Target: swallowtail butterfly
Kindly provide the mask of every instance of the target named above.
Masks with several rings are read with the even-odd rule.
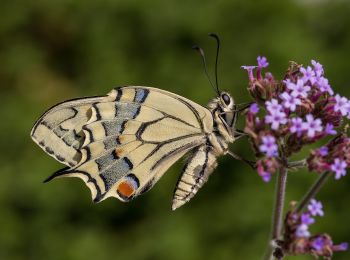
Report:
[[[105,96],[82,98],[63,102],[51,108],[38,119],[31,131],[31,137],[44,151],[67,167],[54,173],[47,181],[60,177],[77,177],[82,179],[89,188],[94,202],[99,202],[109,197],[115,197],[122,201],[126,202],[151,189],[167,170],[172,165],[187,153],[190,153],[175,189],[172,206],[173,211],[189,201],[205,183],[217,165],[217,157],[228,153],[232,155],[228,149],[228,144],[234,142],[242,133],[234,128],[238,113],[233,99],[229,93],[217,91],[218,96],[211,101],[206,108],[183,97],[167,91],[155,88],[139,86],[127,86],[114,89]]]

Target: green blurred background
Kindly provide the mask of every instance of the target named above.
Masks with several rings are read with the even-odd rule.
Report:
[[[177,93],[204,105],[214,94],[203,72],[198,54],[190,48],[195,42],[206,50],[209,67],[213,69],[216,42],[206,36],[210,31],[221,35],[222,47],[219,75],[221,87],[230,91],[238,102],[249,101],[246,72],[240,69],[241,65],[255,64],[256,55],[266,55],[270,63],[269,69],[279,78],[291,59],[305,64],[313,58],[325,65],[326,73],[335,91],[349,96],[350,22],[350,1],[248,1],[244,0],[188,1],[82,0],[23,1],[17,0],[2,0],[0,6],[0,114],[1,118],[0,195],[0,260],[45,259],[62,260],[117,259],[260,259],[264,252],[269,232],[274,189],[274,182],[266,184],[247,166],[228,157],[221,158],[219,167],[204,187],[191,202],[173,213],[170,209],[173,189],[181,169],[182,161],[173,166],[150,192],[127,204],[111,199],[95,204],[91,203],[89,191],[78,178],[59,180],[43,185],[42,180],[62,166],[47,155],[30,140],[29,133],[33,123],[48,108],[58,102],[77,97],[104,94],[117,85],[141,85],[154,86]],[[350,241],[349,215],[350,177],[338,181],[330,180],[318,196],[324,203],[326,215],[311,227],[313,232],[329,232],[336,242]],[[287,191],[287,201],[299,199],[317,176],[305,171],[290,174]],[[250,153],[245,140],[232,145],[233,150],[249,157]],[[335,259],[350,259],[350,252],[336,254]],[[287,259],[313,259],[310,257],[291,257]]]

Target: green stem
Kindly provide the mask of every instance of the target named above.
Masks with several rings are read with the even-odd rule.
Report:
[[[270,238],[268,247],[267,252],[265,256],[265,259],[273,259],[273,253],[275,248],[272,244],[278,239],[281,237],[282,228],[283,224],[283,212],[285,196],[286,191],[287,175],[288,170],[287,169],[286,164],[285,164],[283,165],[282,165],[278,174],[277,184],[276,185],[275,201],[274,206],[272,223],[271,238]]]
[[[322,173],[318,179],[316,181],[311,187],[300,202],[297,207],[295,211],[297,213],[301,213],[305,206],[309,204],[310,200],[314,198],[319,191],[323,186],[331,174],[331,172],[327,171],[323,173]]]

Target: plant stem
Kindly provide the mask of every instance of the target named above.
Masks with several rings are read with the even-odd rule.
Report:
[[[281,167],[279,171],[276,186],[275,200],[273,214],[271,234],[271,238],[270,238],[268,247],[265,259],[273,259],[273,254],[274,248],[272,244],[275,241],[280,238],[283,224],[283,212],[285,196],[287,179],[287,170],[286,163],[284,163]]]
[[[310,200],[314,198],[318,192],[320,190],[327,180],[331,173],[332,172],[327,171],[323,173],[322,173],[318,179],[316,181],[311,187],[300,202],[295,211],[296,213],[300,213],[307,204],[309,204]]]

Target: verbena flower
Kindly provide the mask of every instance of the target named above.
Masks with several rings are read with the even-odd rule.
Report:
[[[310,202],[309,206],[308,204],[308,209],[311,215],[315,216],[320,215],[318,216],[323,216],[324,214],[323,210],[323,206],[321,202],[317,201],[314,199],[313,198]]]
[[[348,105],[349,107],[348,99],[344,97],[341,97],[338,93],[335,97],[336,104],[334,106],[334,110],[335,112],[339,112],[344,116],[348,114]]]
[[[310,138],[314,137],[316,133],[317,132],[321,132],[323,129],[322,125],[322,121],[319,119],[315,119],[312,114],[308,114],[307,116],[306,114],[306,122],[303,122],[302,126],[305,131],[307,132],[307,136]]]
[[[340,179],[341,177],[346,175],[346,171],[347,163],[345,161],[338,158],[335,158],[333,164],[331,164],[331,170],[336,173],[335,178],[336,179]]]
[[[291,121],[291,125],[289,129],[291,133],[295,133],[299,136],[300,136],[303,130],[303,120],[301,118],[295,117],[297,118],[292,118]]]
[[[291,94],[296,97],[302,97],[306,98],[308,94],[308,93],[311,89],[310,86],[306,85],[304,85],[304,81],[302,79],[298,79],[296,83],[288,82],[287,87],[287,88],[291,90],[292,92]]]
[[[263,68],[268,67],[269,63],[267,61],[266,57],[262,56],[258,56],[257,58],[258,66],[259,67]]]
[[[283,101],[282,104],[286,109],[290,109],[290,111],[295,111],[297,106],[297,105],[301,105],[301,100],[298,98],[286,92],[283,92],[280,96]]]
[[[278,155],[278,146],[277,146],[275,137],[274,137],[270,135],[265,135],[267,136],[262,137],[262,143],[259,147],[261,152],[265,153],[268,157],[273,157]]]
[[[320,234],[312,235],[312,232],[310,230],[310,225],[315,223],[315,219],[311,217],[311,216],[315,209],[315,204],[317,209],[317,215],[319,215],[320,208],[318,203],[321,203],[313,199],[304,212],[299,214],[294,211],[294,206],[289,210],[286,216],[285,220],[285,224],[283,237],[283,241],[280,242],[282,250],[286,253],[292,255],[312,254],[314,256],[320,256],[325,258],[323,259],[330,259],[334,252],[347,250],[348,246],[347,242],[336,245],[333,242],[332,238],[327,234]]]
[[[270,114],[265,117],[265,122],[271,124],[271,128],[274,130],[277,130],[281,124],[286,124],[287,122],[286,114],[284,112],[278,111],[276,111]]]
[[[260,110],[258,104],[256,103],[254,103],[250,105],[249,110],[252,114],[257,114],[259,111]]]
[[[309,66],[306,68],[301,67],[300,70],[300,71],[303,75],[301,79],[303,80],[304,84],[308,83],[306,82],[311,82],[309,83],[314,84],[316,81],[316,74],[314,70]]]

